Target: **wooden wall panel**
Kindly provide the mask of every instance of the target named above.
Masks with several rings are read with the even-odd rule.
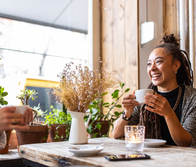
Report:
[[[177,24],[178,20],[177,15],[177,1],[179,0],[163,0],[163,32],[172,33],[176,36],[177,34],[178,36],[178,28]]]
[[[113,49],[114,51],[113,58],[114,70],[118,72],[118,73],[121,77],[124,83],[125,81],[125,60],[125,23],[125,0],[114,0],[114,17],[113,38],[114,36],[113,41],[114,45]]]
[[[134,0],[127,0],[125,3],[125,65],[126,69],[125,74],[126,83],[129,87],[131,90],[131,94],[132,92],[132,91],[138,89],[139,85],[139,61],[138,63],[139,58],[139,54],[138,49],[139,51],[139,46],[138,42],[139,36],[138,29],[139,25],[138,7],[139,9],[138,1]]]
[[[122,82],[125,83],[125,87],[131,89],[131,93],[138,88],[139,83],[138,78],[139,69],[138,64],[138,56],[139,58],[138,51],[138,4],[139,4],[138,0],[100,0],[101,8],[101,58],[103,62],[103,66],[107,65],[109,71],[116,71],[119,75]],[[104,98],[104,102],[111,102],[111,98],[109,95]],[[114,109],[113,111],[121,111],[124,109]],[[122,101],[122,97],[119,102],[120,104]],[[112,135],[110,132],[110,138]]]
[[[110,71],[113,70],[113,58],[114,60],[113,53],[113,26],[114,22],[113,15],[113,0],[103,0],[100,2],[101,14],[101,46],[101,57],[103,64],[104,68],[106,66],[108,67]]]
[[[113,70],[117,71],[121,75],[122,81],[127,85],[125,86],[131,88],[131,91],[138,89],[138,49],[138,4],[139,4],[138,0],[101,0],[101,54],[103,65],[108,65],[110,71]]]
[[[180,38],[180,11],[179,0],[163,0],[163,32],[167,32],[168,34],[172,33],[179,38]],[[188,6],[189,4],[188,0],[185,0],[185,7],[184,5],[185,13],[185,23],[184,21],[185,27],[185,50],[189,55],[189,13]]]

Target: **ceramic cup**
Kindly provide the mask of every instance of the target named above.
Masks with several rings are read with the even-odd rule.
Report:
[[[147,94],[148,93],[152,93],[153,95],[154,90],[152,89],[138,89],[140,90],[136,90],[135,93],[136,99],[134,99],[140,103],[140,104],[144,103],[145,98],[144,98]]]
[[[24,105],[20,106],[13,106],[17,109],[15,111],[16,113],[20,113],[20,114],[24,115],[24,114],[27,110],[29,107],[29,105]],[[12,120],[12,124],[16,124],[21,121],[21,118],[14,118],[16,119],[12,118],[11,122]]]
[[[15,113],[16,111],[16,113],[20,113],[20,114],[24,115],[25,111],[27,111],[27,110],[29,107],[29,105],[24,105],[20,106],[13,106],[16,107]]]

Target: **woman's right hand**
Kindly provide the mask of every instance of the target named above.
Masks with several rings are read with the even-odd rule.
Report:
[[[29,128],[26,126],[23,125],[27,125],[28,122],[32,120],[32,110],[28,109],[29,110],[25,112],[25,115],[19,114],[20,113],[15,113],[16,108],[14,106],[10,106],[6,107],[0,108],[0,135],[2,131],[6,130],[10,130],[14,129],[19,130],[26,130]],[[18,123],[16,125],[16,119]],[[28,121],[27,119],[28,117]]]
[[[128,96],[124,97],[122,102],[123,106],[125,109],[125,115],[127,118],[131,117],[132,113],[133,113],[134,107],[139,105],[139,103],[135,100],[133,99],[137,99],[136,98],[134,94],[135,92],[134,90],[133,94],[129,94]]]

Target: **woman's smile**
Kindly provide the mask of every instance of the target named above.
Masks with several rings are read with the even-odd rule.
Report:
[[[163,75],[159,73],[154,73],[156,74],[151,74],[152,78],[152,80],[157,80]]]
[[[177,87],[176,77],[176,73],[174,73],[178,70],[179,66],[173,58],[169,55],[167,53],[164,48],[157,48],[150,54],[147,66],[148,73],[151,80],[153,84],[154,85],[158,87],[158,89],[167,91],[172,90]]]

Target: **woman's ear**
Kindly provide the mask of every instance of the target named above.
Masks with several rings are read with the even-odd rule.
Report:
[[[178,71],[179,67],[180,69],[181,63],[179,60],[175,60],[174,65],[175,70],[174,68],[175,72]]]

